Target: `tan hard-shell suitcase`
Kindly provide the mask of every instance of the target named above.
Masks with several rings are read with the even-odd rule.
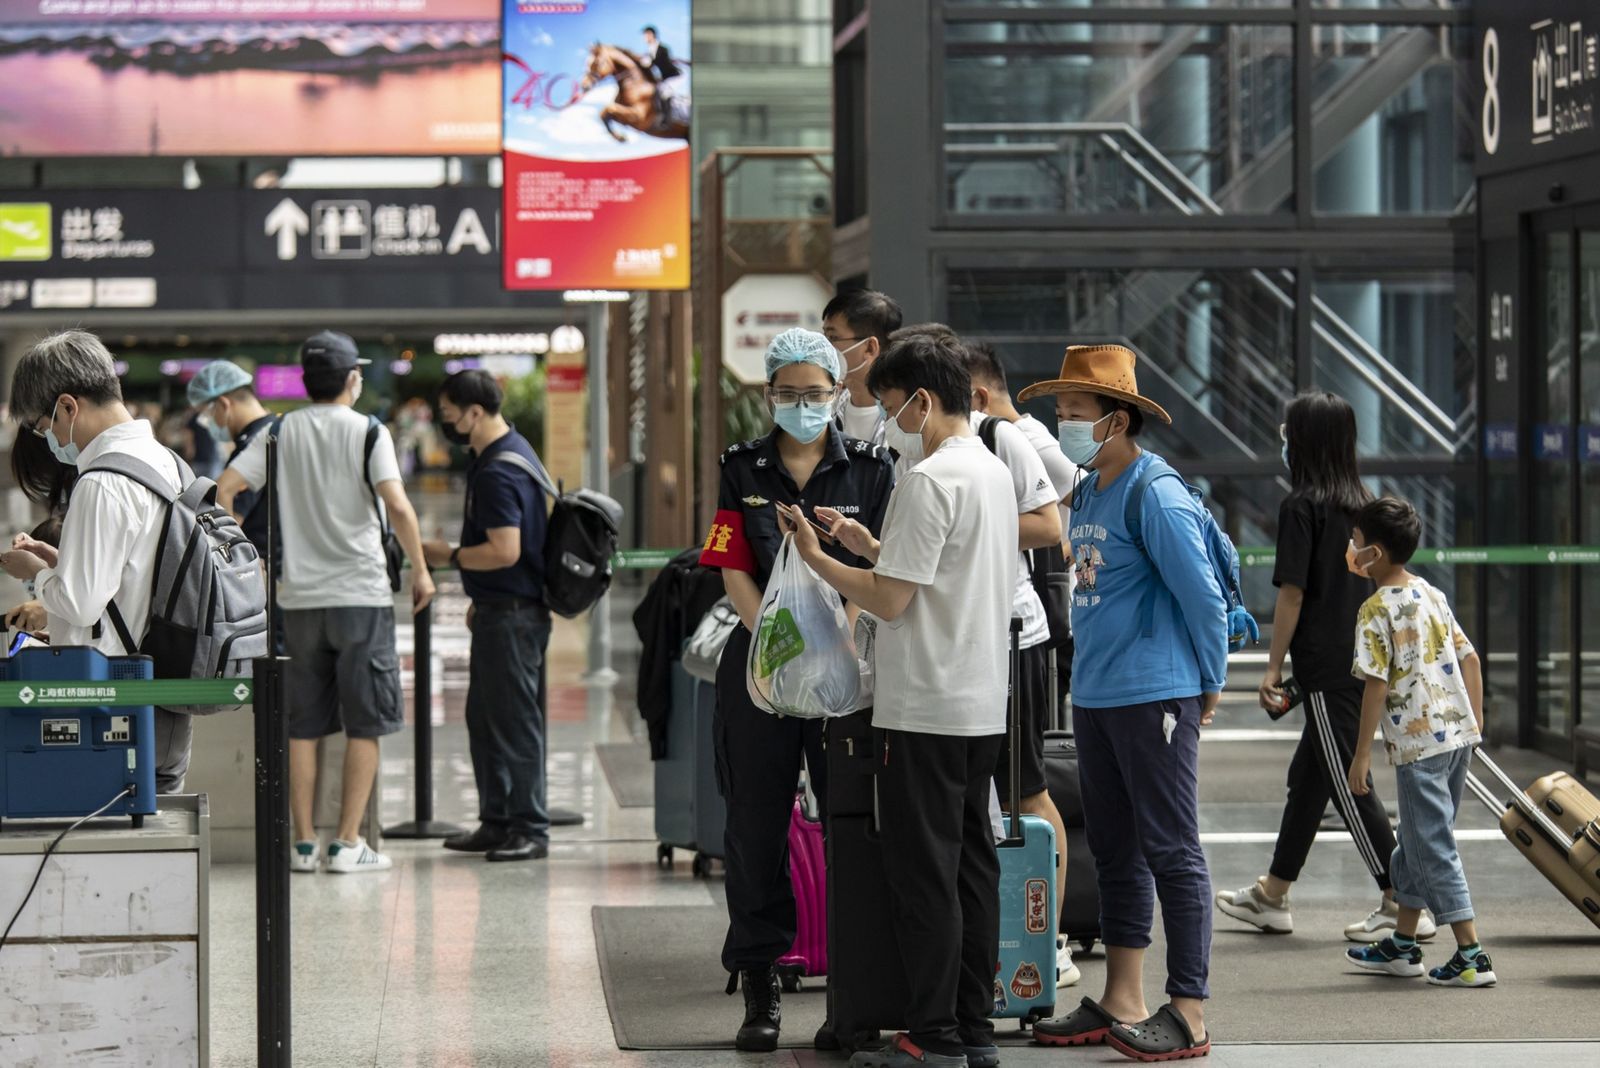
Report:
[[[1562,771],[1540,778],[1526,793],[1480,750],[1477,757],[1496,779],[1511,792],[1511,802],[1504,802],[1470,773],[1467,784],[1485,805],[1499,814],[1502,833],[1590,922],[1600,929],[1600,802],[1581,784]]]

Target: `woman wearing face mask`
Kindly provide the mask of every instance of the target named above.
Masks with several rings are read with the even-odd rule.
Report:
[[[797,505],[812,519],[820,507],[856,520],[875,535],[879,532],[893,482],[892,460],[885,449],[843,435],[832,421],[841,376],[840,355],[822,334],[793,328],[775,338],[766,352],[766,398],[776,426],[766,437],[730,447],[723,456],[718,507],[700,563],[721,570],[726,591],[742,621],[728,641],[719,664],[714,732],[719,785],[727,802],[726,892],[730,922],[722,962],[744,987],[745,1015],[735,1041],[740,1051],[774,1051],[779,1037],[779,979],[772,964],[791,949],[796,933],[796,911],[787,866],[787,833],[803,754],[815,794],[825,805],[826,789],[821,721],[775,717],[759,710],[748,699],[745,677],[751,634],[782,538],[777,506]],[[835,541],[827,552],[854,567],[863,564],[849,549]]]
[[[1387,867],[1396,843],[1387,815],[1374,791],[1355,798],[1348,787],[1347,769],[1357,746],[1363,683],[1352,674],[1357,612],[1374,589],[1364,572],[1373,562],[1374,552],[1350,553],[1353,516],[1371,497],[1361,482],[1356,459],[1356,418],[1349,404],[1335,394],[1303,393],[1289,404],[1281,432],[1284,460],[1293,488],[1280,507],[1274,581],[1278,591],[1269,664],[1259,695],[1262,706],[1272,712],[1284,707],[1283,668],[1286,654],[1292,654],[1294,678],[1304,694],[1305,726],[1288,774],[1288,794],[1270,872],[1242,890],[1218,892],[1215,903],[1223,913],[1267,932],[1286,933],[1294,929],[1288,894],[1308,856],[1328,801],[1332,800],[1383,897],[1371,915],[1344,928],[1346,937],[1361,944],[1375,941],[1394,928],[1398,913]],[[1418,937],[1432,937],[1435,926],[1424,914]]]

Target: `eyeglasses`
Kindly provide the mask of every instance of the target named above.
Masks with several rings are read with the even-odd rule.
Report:
[[[801,404],[810,407],[821,407],[831,404],[836,395],[834,390],[818,390],[798,391],[787,389],[768,389],[768,395],[773,403],[782,405]]]
[[[36,437],[42,439],[48,438],[49,425],[44,429],[40,429],[38,425],[39,420],[44,419],[50,419],[50,415],[41,415],[32,422],[28,424],[27,429]]]

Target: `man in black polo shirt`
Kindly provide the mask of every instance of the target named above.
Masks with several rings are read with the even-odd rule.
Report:
[[[200,425],[219,443],[232,442],[233,448],[224,466],[228,466],[247,449],[253,439],[274,422],[275,417],[262,406],[254,390],[252,374],[230,361],[218,360],[203,366],[187,386],[187,400],[198,412]],[[265,505],[266,488],[261,491],[245,489],[236,494],[233,504],[245,534],[264,558],[268,548],[267,509]]]
[[[548,853],[550,819],[547,805],[545,716],[539,700],[541,674],[551,621],[543,597],[543,550],[547,518],[545,497],[532,475],[540,462],[527,440],[507,423],[501,413],[503,392],[489,373],[473,369],[452,376],[443,385],[439,399],[442,433],[454,444],[469,446],[472,452],[460,545],[454,548],[439,540],[424,544],[429,565],[459,567],[465,590],[472,602],[467,621],[472,633],[466,720],[480,807],[480,828],[445,841],[446,849],[487,854],[488,861],[544,859]]]

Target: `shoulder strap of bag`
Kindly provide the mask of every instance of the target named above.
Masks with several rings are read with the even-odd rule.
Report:
[[[362,470],[363,479],[368,488],[383,534],[387,535],[390,530],[389,519],[377,493],[370,472],[370,461],[378,441],[382,425],[376,415],[369,415],[363,453]]]
[[[122,476],[150,491],[170,507],[181,496],[181,491],[174,491],[159,472],[151,465],[125,454],[112,453],[102,457],[86,468],[83,472],[104,471]],[[107,616],[127,655],[136,655],[139,650],[114,598],[107,603]],[[193,472],[177,453],[168,450],[173,459],[180,482],[186,486],[194,480]],[[153,573],[152,582],[160,576]]]
[[[543,491],[555,499],[560,496],[560,492],[554,485],[548,473],[541,464],[530,460],[518,453],[502,450],[490,459],[489,464],[500,464],[518,469],[528,474]]]
[[[1140,552],[1148,557],[1149,553],[1143,538],[1141,529],[1143,501],[1151,485],[1158,479],[1169,476],[1183,481],[1175,469],[1160,459],[1153,459],[1141,472],[1131,487],[1125,505],[1124,523],[1131,541]],[[1140,632],[1143,637],[1154,637],[1154,590],[1148,587],[1140,599]]]
[[[981,422],[979,428],[979,438],[991,453],[997,453],[997,430],[999,423],[1003,421],[998,416],[987,416]]]

